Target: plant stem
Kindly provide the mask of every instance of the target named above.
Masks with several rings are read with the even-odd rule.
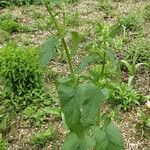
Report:
[[[71,73],[74,77],[73,63],[72,65],[71,55],[70,54],[65,40],[63,36],[62,39],[61,38],[63,46],[66,54],[68,63],[70,70]],[[57,30],[59,35],[62,36],[62,33],[57,21],[54,16],[52,12],[52,10],[50,6],[44,1],[44,4],[47,9],[49,13],[51,18],[52,18],[53,23],[55,24],[56,30]]]
[[[104,52],[104,54],[103,61],[101,75],[102,73],[102,80],[104,76],[104,72],[106,63],[106,52]]]

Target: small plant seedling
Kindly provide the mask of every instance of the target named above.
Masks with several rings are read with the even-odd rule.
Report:
[[[135,62],[134,62],[130,64],[126,61],[125,60],[121,60],[121,61],[127,68],[129,73],[129,77],[128,84],[130,87],[133,80],[136,75],[137,69],[142,65],[146,65],[146,63],[141,63],[135,64]]]
[[[129,14],[125,16],[120,18],[119,21],[118,21],[121,26],[126,27],[124,28],[128,31],[137,31],[141,29],[142,28],[143,18],[142,14],[137,13],[133,12],[135,13],[130,12]]]
[[[15,20],[11,18],[13,17],[9,16],[5,15],[7,16],[3,15],[1,16],[0,17],[1,20],[0,25],[0,30],[3,30],[9,33],[16,32],[29,32],[30,30],[31,29],[27,26],[19,23]]]
[[[67,14],[66,21],[69,27],[70,26],[74,26],[72,27],[79,26],[80,22],[80,15],[78,11],[74,12],[72,14],[68,15]]]
[[[117,85],[116,84],[112,84],[113,87],[114,85],[114,89],[111,91],[110,102],[111,103],[117,105],[118,108],[125,111],[129,110],[132,106],[137,105],[139,105],[141,100],[141,96],[133,87],[128,85],[129,84],[122,83]]]
[[[43,148],[47,142],[48,142],[56,138],[55,136],[56,136],[54,132],[54,128],[53,130],[50,126],[49,129],[45,130],[47,131],[42,131],[38,133],[37,133],[34,135],[32,137],[30,141],[31,144],[35,147]]]
[[[147,40],[143,38],[138,38],[134,40],[133,41],[126,50],[125,52],[125,56],[126,60],[131,60],[132,62],[134,61],[136,63],[140,63],[144,62],[145,63],[149,61],[150,55],[149,50],[150,46],[150,42]]]
[[[98,8],[101,12],[102,11],[107,14],[107,15],[111,13],[114,8],[112,5],[112,1],[110,0],[97,0],[98,2]]]

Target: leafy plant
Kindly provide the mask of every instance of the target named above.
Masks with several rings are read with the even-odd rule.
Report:
[[[5,89],[10,90],[10,95],[22,95],[22,96],[30,91],[37,88],[37,89],[42,87],[42,70],[40,69],[39,58],[38,50],[35,48],[29,49],[27,50],[23,48],[19,47],[15,45],[10,45],[3,47],[0,51],[0,68],[1,72],[0,73],[0,77],[5,87]]]
[[[128,84],[123,83],[118,85],[115,84],[113,85],[114,89],[112,88],[113,89],[109,92],[111,93],[110,100],[111,103],[116,105],[117,106],[121,109],[125,111],[130,109],[131,107],[135,105],[139,105],[141,101],[141,96],[133,87],[128,85]]]
[[[48,105],[46,105],[44,101],[43,104],[44,102],[43,106],[39,104],[29,105],[31,106],[26,107],[22,113],[23,119],[30,121],[30,123],[36,126],[40,126],[45,119],[51,115],[55,115],[54,116],[59,118],[61,116],[60,114],[60,110],[57,108],[51,106],[52,101],[51,103],[51,101],[49,102],[50,104]]]
[[[149,41],[143,38],[139,38],[134,40],[133,41],[128,47],[128,48],[125,49],[125,58],[128,60],[134,61],[136,63],[148,62],[150,57],[149,51],[150,45]]]
[[[67,16],[66,17],[66,21],[68,25],[69,27],[69,25],[74,27],[75,26],[79,26],[80,22],[80,15],[78,11],[77,11],[75,12],[74,12],[71,14]]]
[[[9,41],[10,37],[9,33],[5,31],[1,30],[0,31],[0,38],[1,36],[0,40],[0,44],[4,43],[5,41]]]
[[[114,8],[112,4],[112,1],[110,0],[98,0],[98,8],[101,12],[102,11],[107,14],[111,14],[110,13]]]
[[[133,80],[136,75],[137,69],[142,65],[146,65],[146,63],[141,63],[135,64],[135,62],[134,62],[130,64],[126,61],[125,60],[121,60],[122,63],[127,67],[129,75],[128,85],[131,86],[131,84]]]
[[[2,139],[1,134],[0,136],[0,150],[7,150],[8,144],[8,142],[6,140]]]
[[[25,25],[20,24],[15,20],[11,18],[13,17],[9,16],[2,16],[4,15],[0,16],[1,20],[0,25],[0,29],[5,31],[9,33],[21,31],[23,32],[27,32],[30,31],[29,27]]]
[[[67,61],[70,71],[70,75],[66,78],[58,80],[56,85],[60,100],[62,111],[64,115],[65,121],[70,132],[67,137],[62,147],[63,150],[68,150],[79,149],[81,150],[94,149],[98,150],[101,146],[103,150],[112,149],[119,150],[123,150],[123,141],[122,136],[118,128],[115,126],[107,118],[103,123],[102,121],[100,127],[100,118],[99,114],[100,112],[100,108],[106,99],[104,91],[105,90],[90,82],[81,78],[81,72],[87,64],[81,69],[75,72],[75,68],[73,64],[73,58],[78,48],[79,44],[79,36],[77,32],[71,32],[72,36],[72,41],[73,45],[67,45],[65,38],[67,34],[66,33],[66,29],[64,25],[59,23],[58,22],[53,11],[53,4],[61,4],[65,1],[61,0],[59,2],[53,1],[50,2],[46,0],[43,2],[47,9],[50,15],[53,22],[54,22],[57,33],[55,36],[49,38],[45,43],[41,51],[41,62],[43,67],[47,66],[49,62],[54,56],[57,45],[61,41],[63,47],[65,52]],[[102,65],[105,69],[105,62],[103,61]],[[107,40],[108,35],[103,34]],[[105,40],[104,42],[104,46],[106,49]]]
[[[41,0],[2,0],[0,3],[0,7],[4,7],[12,5],[17,5],[17,6],[31,4],[41,4]]]
[[[137,13],[134,12],[133,14],[132,12],[127,15],[120,18],[118,22],[120,25],[124,26],[127,31],[137,31],[141,29],[142,27],[143,20],[143,16],[141,14]]]
[[[50,126],[49,129],[45,130],[47,131],[42,131],[38,133],[37,133],[34,135],[32,137],[30,141],[31,144],[35,147],[36,146],[40,148],[43,148],[48,141],[49,143],[49,141],[54,139],[55,137],[54,128],[53,130]]]

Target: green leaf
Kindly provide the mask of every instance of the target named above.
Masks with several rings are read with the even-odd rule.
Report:
[[[81,90],[84,96],[84,99],[82,103],[83,103],[82,110],[81,121],[84,126],[88,126],[92,124],[93,124],[94,120],[95,122],[95,117],[96,117],[99,111],[101,105],[104,101],[104,96],[102,92],[98,87],[91,83],[84,83],[79,86],[80,92]]]
[[[7,129],[8,126],[7,122],[8,124],[8,114],[3,118],[2,119],[0,123],[0,132],[1,132]]]
[[[84,136],[84,137],[82,141],[82,145],[81,143],[82,150],[87,150],[91,149],[95,146],[96,142],[95,139],[91,136],[88,135]]]
[[[53,36],[53,37],[48,38],[44,44],[43,45],[42,49],[41,50],[41,55],[40,53],[41,57],[41,65],[44,67],[46,67],[51,59],[54,57],[55,53],[55,47],[56,47],[58,43],[58,39]]]
[[[72,37],[72,41],[71,54],[73,57],[75,55],[78,49],[80,41],[80,37],[78,33],[79,32],[73,31],[71,33]]]
[[[80,140],[78,138],[75,133],[70,133],[65,140],[65,141],[62,147],[62,150],[81,150],[80,147]]]
[[[98,55],[92,54],[89,56],[84,57],[78,68],[76,70],[77,73],[79,73],[83,71],[86,67],[92,63],[94,63],[98,61],[99,59]]]
[[[115,70],[117,70],[117,58],[113,50],[109,49],[106,49],[106,52],[107,56],[110,60]]]
[[[146,121],[146,126],[149,127],[150,127],[150,119],[149,117]]]
[[[61,112],[60,109],[53,107],[54,108],[49,107],[45,107],[44,109],[43,107],[43,111],[47,114],[51,114],[56,116],[59,117],[61,116]]]
[[[80,106],[78,94],[76,88],[75,88],[73,83],[71,79],[62,79],[64,80],[60,80],[58,84],[58,93],[60,97],[61,107],[62,105],[62,110],[64,114],[66,123],[67,123],[68,128],[72,131],[75,131],[79,126],[81,113],[80,110]]]
[[[96,140],[97,141],[96,146],[97,149],[108,150],[124,150],[123,145],[123,139],[120,131],[115,125],[111,124],[108,125],[108,126],[103,129],[102,129],[97,126],[95,126],[91,127],[91,129],[92,133]]]

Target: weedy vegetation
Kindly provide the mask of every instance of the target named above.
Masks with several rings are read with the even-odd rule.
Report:
[[[77,6],[82,2],[79,0],[28,0],[11,0],[7,1],[3,0],[0,5],[4,9],[14,9],[19,8],[23,12],[19,12],[24,16],[20,20],[28,21],[27,14],[30,14],[29,22],[34,21],[29,25],[24,23],[20,23],[19,19],[8,13],[3,12],[0,16],[0,100],[0,150],[5,150],[13,148],[12,144],[19,136],[23,136],[24,142],[20,145],[25,145],[31,149],[48,149],[50,148],[66,150],[122,150],[126,149],[127,138],[123,137],[122,130],[115,119],[121,113],[123,117],[131,111],[139,114],[132,120],[140,120],[137,124],[137,131],[142,129],[142,134],[149,133],[150,125],[149,110],[150,106],[149,101],[149,96],[143,93],[137,85],[138,82],[144,82],[137,78],[143,75],[148,76],[150,67],[149,62],[149,53],[150,43],[144,30],[144,25],[149,23],[149,3],[143,9],[143,13],[130,11],[119,16],[115,10],[120,5],[117,5],[118,1],[108,0],[98,0],[94,10],[99,12],[103,15],[101,20],[88,18],[88,21],[81,19],[82,12]],[[16,43],[15,39],[20,40],[23,35],[24,41],[20,45],[20,42]],[[29,128],[25,137],[19,133]],[[31,39],[35,40],[37,37],[43,41],[33,43]],[[75,7],[75,11],[69,12],[68,6]],[[81,29],[86,23],[86,30]],[[15,140],[9,135],[16,135]],[[34,4],[40,4],[41,6],[34,6]],[[32,8],[26,9],[32,5]],[[146,107],[142,104],[146,103]],[[62,127],[63,122],[64,128]]]

